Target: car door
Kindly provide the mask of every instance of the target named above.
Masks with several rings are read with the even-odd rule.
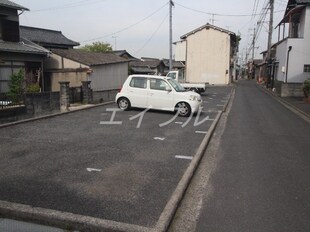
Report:
[[[128,89],[128,96],[131,103],[131,106],[136,107],[146,108],[147,106],[147,98],[148,94],[147,89],[147,78],[143,77],[141,77],[133,76],[129,84]]]
[[[148,106],[154,108],[154,109],[169,110],[173,110],[174,108],[174,101],[173,97],[174,97],[173,91],[170,86],[165,80],[161,79],[154,78],[150,78],[150,86],[148,94]]]

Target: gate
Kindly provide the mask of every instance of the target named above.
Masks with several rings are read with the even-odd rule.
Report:
[[[81,103],[82,101],[82,86],[78,87],[70,87],[70,104],[77,103]]]

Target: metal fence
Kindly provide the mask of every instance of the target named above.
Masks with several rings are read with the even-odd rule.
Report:
[[[20,96],[17,98],[21,100],[16,101],[14,101],[5,93],[0,93],[0,109],[13,107],[18,106],[24,105],[24,96]]]

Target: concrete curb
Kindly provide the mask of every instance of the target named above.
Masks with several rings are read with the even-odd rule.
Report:
[[[189,166],[182,177],[170,199],[166,205],[156,225],[155,230],[159,232],[163,232],[167,231],[173,218],[182,199],[199,164],[210,141],[218,123],[224,111],[226,111],[229,104],[235,91],[235,87],[233,86],[229,97],[222,111],[218,111],[218,113],[215,119],[199,147],[194,157]]]
[[[65,112],[62,112],[51,114],[38,117],[21,120],[14,122],[2,124],[0,125],[0,129],[3,128],[20,124],[25,123],[31,122],[39,120],[46,119],[54,117],[68,114],[76,112],[85,110],[102,106],[107,105],[114,103],[114,101],[109,101],[111,102],[100,103],[102,104],[97,104],[92,106],[86,107],[79,109],[77,109]]]
[[[215,119],[199,147],[194,157],[189,166],[186,170],[156,223],[155,228],[149,228],[137,225],[129,224],[91,217],[53,210],[33,207],[32,206],[8,202],[4,201],[0,201],[0,215],[2,214],[11,219],[22,220],[24,221],[37,223],[50,226],[54,226],[65,229],[72,228],[76,230],[87,231],[100,231],[123,232],[163,232],[167,231],[179,205],[201,160],[222,115],[226,110],[235,92],[235,88],[234,86],[223,110],[219,111]],[[3,125],[3,127],[41,119],[44,119],[70,113],[75,111],[60,113],[29,120],[25,120],[7,125]],[[91,107],[80,109],[83,110],[109,104],[112,102],[105,103]]]
[[[288,109],[292,111],[292,112],[296,114],[307,122],[310,123],[310,115],[309,115],[298,108],[292,104],[286,101],[272,92],[259,85],[256,86],[261,89],[264,92],[275,99],[276,100]]]
[[[193,159],[177,186],[176,190],[175,190],[163,211],[156,225],[155,230],[159,232],[166,232],[171,222],[179,204],[182,199],[187,188],[197,168],[210,140],[218,122],[223,112],[224,111],[218,111],[217,117],[215,119],[199,147]]]
[[[8,217],[12,219],[35,223],[61,228],[67,230],[71,230],[71,229],[83,231],[95,231],[132,232],[143,232],[150,231],[150,229],[145,227],[129,224],[121,223],[113,221],[96,218],[53,210],[41,208],[32,207],[32,206],[15,203],[8,202],[4,201],[0,201],[0,215],[5,215],[6,219]]]

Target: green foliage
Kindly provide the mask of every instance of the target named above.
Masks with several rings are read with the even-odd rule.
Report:
[[[237,35],[236,37],[236,41],[239,42],[241,41],[241,35]]]
[[[27,87],[26,92],[31,93],[36,93],[40,92],[40,87],[38,83],[30,83],[32,84],[28,84]]]
[[[13,73],[10,78],[11,78],[11,81],[9,85],[9,91],[7,94],[7,95],[11,100],[14,104],[19,103],[23,100],[24,92],[25,94],[24,83],[25,81],[24,72],[21,68],[17,73]]]
[[[303,90],[305,97],[310,97],[310,79],[306,80],[305,79],[303,86]]]
[[[105,52],[112,51],[112,47],[109,43],[99,42],[94,42],[90,45],[86,45],[80,48],[81,50],[93,52]]]

